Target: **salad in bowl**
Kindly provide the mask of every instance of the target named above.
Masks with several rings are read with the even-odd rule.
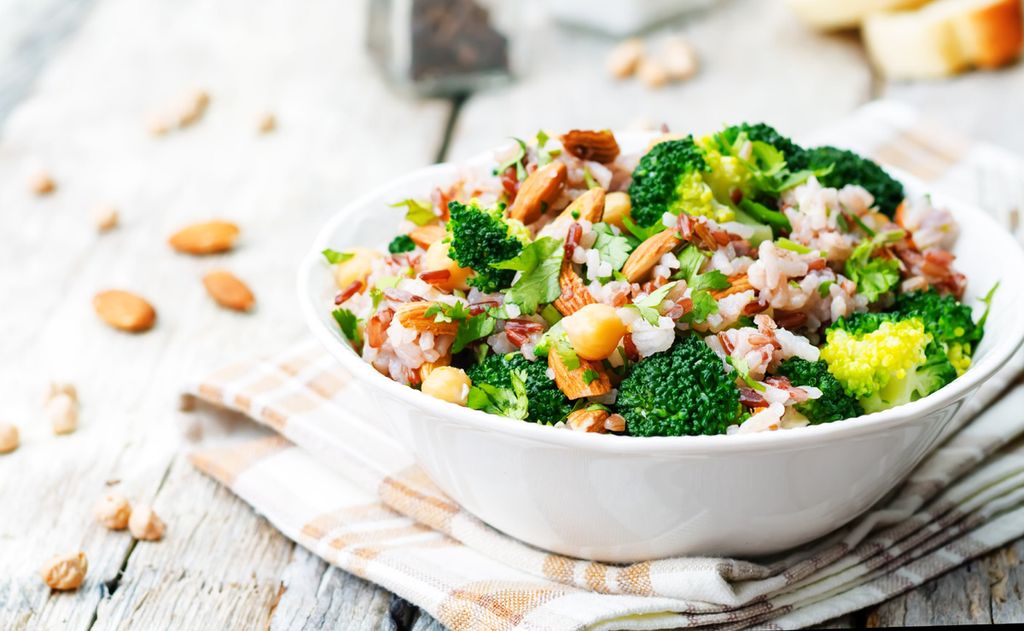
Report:
[[[801,147],[765,124],[740,124],[700,138],[670,134],[655,137],[641,152],[625,153],[611,131],[572,130],[556,138],[543,132],[498,152],[487,169],[476,169],[412,198],[392,201],[406,212],[386,250],[360,247],[323,250],[337,286],[332,313],[341,331],[361,357],[388,378],[441,400],[511,419],[578,431],[648,437],[754,433],[836,422],[913,402],[947,386],[971,366],[972,354],[983,334],[993,287],[977,311],[962,301],[967,283],[951,251],[959,231],[953,215],[926,196],[907,196],[902,184],[869,159],[835,147]]]

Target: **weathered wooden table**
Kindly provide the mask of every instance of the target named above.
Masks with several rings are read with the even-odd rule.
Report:
[[[826,125],[879,95],[903,98],[949,121],[966,133],[1024,152],[1024,68],[974,75],[939,84],[890,86],[871,74],[855,37],[823,37],[806,31],[776,2],[733,0],[680,26],[702,52],[701,76],[689,83],[654,92],[607,78],[602,63],[610,42],[589,34],[549,28],[531,34],[532,66],[518,84],[459,100],[410,101],[387,89],[363,51],[364,2],[329,0],[2,0],[0,9],[0,417],[19,423],[24,441],[18,452],[0,457],[0,629],[430,628],[438,625],[396,597],[328,566],[286,539],[235,497],[194,470],[185,459],[188,416],[176,412],[176,394],[184,380],[241,355],[282,347],[304,336],[294,299],[293,268],[318,225],[346,200],[397,174],[440,159],[463,157],[509,136],[574,126],[624,127],[641,118],[683,129],[706,129],[726,121],[767,119],[793,135]],[[1024,570],[1018,565],[1022,541],[897,599],[833,624],[844,626],[1024,621]],[[126,533],[110,533],[91,521],[91,504],[110,487],[154,504],[169,526],[162,543],[134,543]],[[156,329],[139,337],[113,332],[97,321],[89,304],[95,291],[109,287],[129,288],[149,297],[160,313]],[[222,258],[198,259],[172,254],[165,239],[178,225],[212,217],[227,217],[244,227],[240,250]],[[143,119],[191,86],[205,86],[213,96],[209,112],[199,125],[157,140],[146,134]],[[205,270],[223,265],[250,282],[259,297],[256,313],[241,316],[215,307],[198,281]],[[54,437],[41,416],[41,398],[50,380],[71,380],[82,395],[82,427],[72,436]],[[48,555],[84,549],[91,563],[87,583],[75,593],[51,594],[35,573]],[[108,235],[96,235],[88,212],[102,202],[120,208],[123,226]],[[30,195],[25,179],[37,166],[51,171],[59,189],[44,199]],[[262,137],[256,133],[257,118],[266,110],[277,114],[280,130]]]

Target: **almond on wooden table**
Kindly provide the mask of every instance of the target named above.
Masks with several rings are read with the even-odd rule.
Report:
[[[175,233],[168,239],[170,244],[176,251],[196,255],[202,255],[220,253],[231,250],[240,232],[239,227],[234,223],[218,220],[213,220],[189,225]]]
[[[48,560],[40,570],[40,575],[47,586],[56,591],[67,591],[74,590],[81,586],[88,569],[88,563],[84,552],[72,554],[57,555]]]
[[[255,305],[255,297],[247,285],[233,274],[225,270],[215,270],[203,276],[203,283],[210,296],[221,306],[237,311],[248,311]]]
[[[567,175],[567,166],[562,162],[552,162],[547,165],[536,170],[523,181],[509,211],[510,218],[519,220],[525,224],[530,224],[537,220],[561,194]]]
[[[101,319],[109,325],[120,330],[130,332],[143,332],[149,330],[154,325],[156,318],[156,311],[149,302],[136,294],[121,290],[107,290],[96,294],[93,300],[94,309]]]

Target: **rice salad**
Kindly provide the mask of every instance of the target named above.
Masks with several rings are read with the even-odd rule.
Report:
[[[544,132],[497,152],[489,169],[469,171],[418,198],[394,201],[406,213],[387,249],[324,250],[338,288],[332,314],[357,353],[383,375],[445,401],[513,419],[589,432],[652,436],[750,433],[833,422],[883,410],[927,396],[966,372],[982,334],[993,287],[979,319],[962,300],[967,280],[953,265],[957,226],[951,214],[924,197],[907,199],[902,185],[869,159],[835,147],[803,148],[765,124],[740,124],[700,138],[667,133],[653,140],[642,154],[624,154],[611,131],[573,130],[557,137]]]

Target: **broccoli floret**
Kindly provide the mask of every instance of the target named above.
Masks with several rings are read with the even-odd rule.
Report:
[[[970,367],[973,349],[982,338],[984,331],[984,325],[975,324],[971,308],[948,295],[941,295],[933,289],[926,291],[911,292],[898,295],[892,308],[892,312],[904,317],[917,317],[924,323],[926,331],[933,336],[934,341],[942,346],[960,376]]]
[[[863,415],[863,409],[857,400],[847,394],[838,380],[829,372],[827,364],[820,360],[812,362],[799,358],[792,358],[783,362],[778,369],[779,374],[788,378],[794,386],[812,386],[822,391],[821,397],[797,405],[796,409],[813,424],[832,422]]]
[[[905,318],[897,314],[858,314],[849,319],[841,319],[827,329],[825,346],[821,350],[821,358],[849,395],[856,397],[866,412],[874,412],[919,399],[937,390],[956,378],[956,371],[940,344],[934,342],[921,319],[915,317]]]
[[[416,246],[410,236],[406,235],[398,235],[388,244],[388,251],[393,254],[408,252],[414,250]]]
[[[558,388],[554,381],[548,376],[546,361],[529,361],[520,353],[512,353],[507,355],[493,354],[489,355],[479,364],[468,369],[467,373],[474,385],[483,383],[497,388],[512,389],[511,372],[516,369],[525,373],[525,383],[528,400],[528,422],[554,423],[564,419],[572,409],[572,403]]]
[[[702,151],[695,143],[691,135],[683,139],[660,142],[643,156],[633,173],[629,193],[632,205],[631,218],[637,224],[646,227],[659,223],[666,212],[678,215],[683,212],[692,215],[706,216],[719,221],[727,221],[733,219],[734,211],[716,201],[711,188],[703,179],[703,174],[709,170]]]
[[[450,239],[449,255],[462,267],[471,269],[476,273],[466,282],[486,293],[493,292],[509,286],[515,274],[515,270],[501,270],[493,268],[491,264],[508,260],[518,255],[523,249],[522,241],[511,233],[509,224],[502,218],[500,209],[486,210],[474,204],[467,205],[454,201],[449,203],[450,218],[448,224]]]
[[[621,383],[617,400],[617,411],[627,420],[627,433],[638,436],[667,436],[723,434],[729,426],[738,422],[740,409],[739,392],[734,377],[727,374],[722,361],[697,334],[687,334],[675,342],[671,348],[641,360]]]
[[[850,151],[828,146],[824,146],[811,149],[797,154],[790,159],[791,170],[808,169],[814,170],[826,168],[832,165],[831,173],[817,177],[822,186],[832,188],[841,188],[848,184],[856,184],[862,186],[872,194],[880,211],[889,217],[893,216],[896,209],[905,197],[904,187],[901,183],[890,176],[875,162]]]
[[[763,123],[752,124],[742,123],[742,124],[726,128],[723,133],[730,143],[734,143],[741,133],[746,133],[749,140],[763,142],[773,146],[781,152],[788,162],[794,157],[802,154],[805,150],[790,139],[780,134],[772,127]]]

